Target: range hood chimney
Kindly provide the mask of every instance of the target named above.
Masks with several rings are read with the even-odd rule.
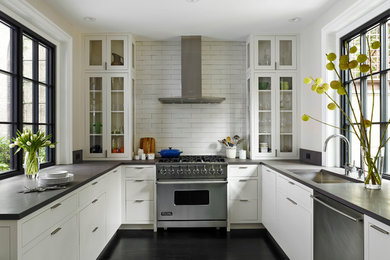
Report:
[[[219,103],[223,102],[226,99],[222,97],[214,97],[202,96],[202,89],[201,46],[201,36],[181,36],[181,88],[182,92],[181,97],[175,97],[159,98],[159,101],[164,104],[182,104]]]

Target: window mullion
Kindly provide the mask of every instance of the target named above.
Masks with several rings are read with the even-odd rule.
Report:
[[[38,73],[39,69],[38,52],[38,44],[36,40],[33,40],[33,53],[32,57],[33,61],[32,62],[32,73],[33,79],[32,83],[33,93],[32,99],[33,103],[32,108],[32,115],[33,127],[32,125],[33,132],[37,132],[38,131],[39,113],[39,88],[38,79],[39,81]]]

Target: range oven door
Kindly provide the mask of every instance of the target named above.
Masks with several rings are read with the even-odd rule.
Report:
[[[157,221],[226,221],[227,217],[227,181],[219,181],[206,180],[202,181],[157,181]]]

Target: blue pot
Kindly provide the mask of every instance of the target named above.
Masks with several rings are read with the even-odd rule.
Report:
[[[157,153],[160,153],[161,157],[165,158],[172,157],[179,157],[182,152],[183,151],[181,151],[177,149],[172,149],[172,147],[169,147],[169,149],[164,149]]]

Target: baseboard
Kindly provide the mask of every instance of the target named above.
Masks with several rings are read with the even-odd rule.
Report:
[[[152,224],[122,224],[119,228],[119,230],[152,230],[154,229],[154,225]]]
[[[119,231],[119,229],[112,237],[106,245],[102,251],[97,258],[97,260],[102,260],[106,259],[106,255],[110,253],[110,249],[111,250],[114,248],[113,245],[116,244],[120,236]]]
[[[241,224],[243,223],[239,224],[230,224],[230,229],[264,229],[265,227],[260,223],[259,223]]]
[[[288,256],[287,256],[283,250],[272,236],[269,232],[269,231],[265,229],[265,232],[269,242],[271,243],[276,253],[279,255],[280,259],[287,260],[289,260]]]

